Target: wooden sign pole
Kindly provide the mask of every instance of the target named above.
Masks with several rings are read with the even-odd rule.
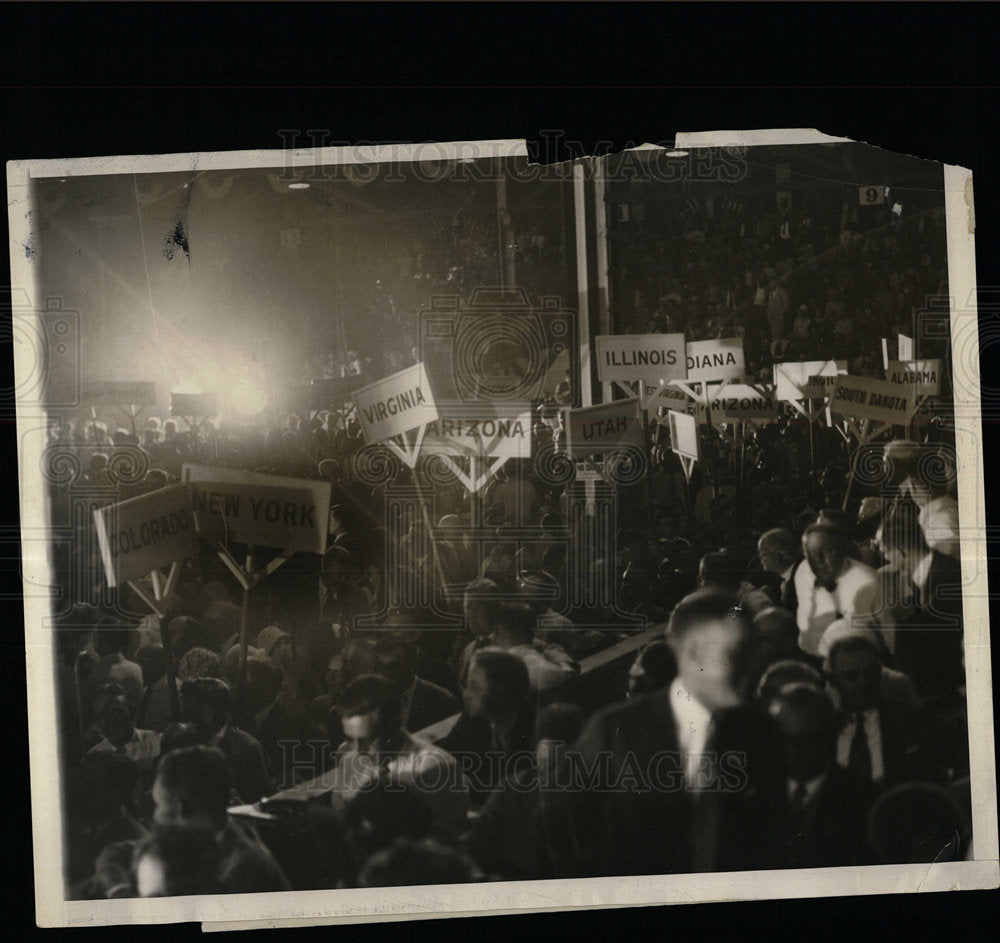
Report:
[[[152,595],[147,594],[137,582],[128,580],[128,584],[150,608],[157,617],[160,636],[164,651],[166,677],[173,721],[180,720],[180,709],[176,678],[176,665],[167,618],[168,607],[172,600],[180,568],[180,562],[173,562],[170,567],[165,583],[159,570],[155,569],[149,574],[152,586]]]

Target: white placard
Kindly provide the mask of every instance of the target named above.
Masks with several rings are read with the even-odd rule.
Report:
[[[703,382],[743,378],[746,373],[742,338],[737,337],[687,343],[686,352],[687,382]]]
[[[911,387],[916,396],[935,396],[940,394],[941,382],[941,362],[938,358],[931,360],[907,361],[889,361],[886,370],[886,378],[888,382]]]
[[[645,432],[638,397],[567,411],[566,422],[566,447],[569,454],[575,458],[631,446],[643,447]]]
[[[809,398],[829,396],[838,375],[847,374],[847,361],[828,361],[774,363],[775,397],[780,401],[796,401]]]
[[[326,552],[331,485],[327,482],[268,475],[221,467],[186,463],[182,469],[182,480],[191,483],[192,501],[199,533],[220,539],[224,538],[247,544],[322,554]]]
[[[457,456],[475,456],[499,458],[528,458],[531,453],[532,415],[530,409],[506,410],[499,404],[494,410],[479,404],[468,407],[440,407],[437,419],[427,424],[420,454],[443,454]]]
[[[712,412],[712,421],[733,422],[749,420],[776,420],[778,416],[778,401],[773,389],[763,387],[759,389],[743,384],[728,384],[723,387],[709,388],[708,405]]]
[[[192,495],[189,485],[181,484],[93,511],[96,531],[108,585],[113,587],[142,578],[154,570],[182,560],[198,551],[199,547],[195,518],[192,509]]]
[[[832,414],[852,419],[867,419],[879,422],[906,425],[913,411],[913,399],[910,389],[885,381],[863,377],[842,375],[838,377],[830,398],[829,407]]]
[[[670,334],[622,335],[596,336],[596,354],[598,377],[601,382],[622,381],[642,381],[655,384],[660,380],[683,379],[686,375],[684,334]]]
[[[668,419],[672,450],[679,455],[695,460],[700,459],[699,438],[696,418],[688,414],[671,410],[668,414]]]
[[[432,393],[423,364],[420,363],[355,391],[352,395],[366,439],[369,443],[375,443],[423,426],[437,418],[437,412]]]

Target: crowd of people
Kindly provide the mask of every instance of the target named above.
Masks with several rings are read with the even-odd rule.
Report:
[[[560,458],[562,401],[533,404],[531,458],[509,460],[478,495],[427,456],[409,468],[365,441],[359,423],[342,410],[195,422],[149,417],[139,429],[118,428],[111,414],[54,423],[43,461],[54,522],[72,521],[73,539],[53,542],[54,585],[67,588],[54,619],[67,896],[80,899],[960,860],[971,851],[971,810],[954,442],[946,422],[918,424],[916,436],[856,449],[835,429],[789,417],[727,437],[704,425],[703,458],[688,478],[677,456],[655,438],[639,476],[590,484]],[[836,234],[809,201],[766,211],[706,202],[671,235],[648,210],[639,222],[642,252],[615,245],[619,331],[682,331],[692,340],[742,331],[749,371],[763,381],[773,361],[843,357],[857,374],[878,375],[880,337],[909,330],[912,308],[943,285],[943,261],[921,246],[944,244],[939,214]],[[178,483],[186,461],[331,483],[327,553],[292,555],[245,596],[225,563],[207,543],[181,566],[165,617],[153,616],[131,587],[109,590],[90,522],[93,506],[139,497]],[[414,361],[413,314],[435,290],[489,284],[486,222],[456,218],[450,237],[461,265],[414,248],[368,300],[378,352],[360,346],[327,364],[328,376],[389,373]],[[544,285],[563,264],[560,234],[541,225],[499,232],[518,246],[520,269]],[[258,570],[280,554],[256,549]]]
[[[745,198],[681,201],[681,205],[648,202],[640,219],[634,215],[615,240],[617,282],[613,315],[619,333],[684,332],[689,341],[742,334],[749,372],[766,381],[773,361],[826,360],[831,349],[849,363],[851,374],[879,376],[880,338],[914,334],[914,315],[929,299],[946,294],[947,264],[944,209],[919,203],[920,194],[908,194],[898,217],[885,205],[875,209],[848,206],[852,218],[842,220],[842,191],[799,191],[777,202],[773,194]]]
[[[366,478],[357,430],[302,423],[277,432],[259,429],[224,443],[149,425],[144,444],[88,442],[77,479],[136,497],[177,481],[180,462],[196,458],[291,475],[328,479],[334,492],[326,555],[297,554],[249,596],[247,661],[240,659],[240,589],[212,551],[184,563],[166,619],[147,616],[137,596],[92,585],[90,601],[67,606],[56,621],[68,893],[75,898],[899,862],[961,858],[969,849],[970,823],[957,509],[946,441],[896,442],[880,446],[882,472],[855,487],[851,516],[838,508],[846,484],[846,459],[810,505],[807,469],[791,475],[782,460],[801,457],[794,424],[767,427],[759,433],[740,488],[735,477],[686,485],[666,452],[640,485],[599,492],[620,513],[612,540],[587,524],[581,483],[555,484],[530,461],[511,461],[477,500],[457,482],[435,484],[428,514],[402,510],[389,527],[394,487]],[[76,562],[95,584],[104,577],[96,551],[82,541]],[[781,479],[791,485],[772,503],[754,501]],[[53,500],[72,503],[75,486],[53,482]],[[419,465],[395,470],[397,483],[420,481]],[[576,590],[605,582],[613,588],[605,600]],[[537,422],[538,447],[553,440],[550,426]],[[928,479],[929,454],[947,471]],[[122,473],[122,454],[146,454]],[[842,439],[815,434],[833,454]],[[602,652],[611,668],[589,667]],[[638,650],[628,640],[651,631]]]

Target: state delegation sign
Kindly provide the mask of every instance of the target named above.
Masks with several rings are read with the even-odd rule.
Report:
[[[177,485],[94,511],[95,527],[108,585],[114,587],[140,579],[156,569],[184,559],[198,551],[199,544],[195,520],[192,510],[190,488],[186,485]]]
[[[596,351],[598,378],[602,382],[623,381],[628,382],[641,381],[655,385],[659,380],[684,379],[687,369],[685,359],[685,339],[683,334],[669,334],[623,335],[596,336]]]
[[[775,397],[780,401],[794,402],[798,400],[825,397],[829,396],[839,376],[847,373],[847,361],[821,361],[774,363]]]
[[[737,337],[687,343],[686,349],[686,378],[688,382],[706,382],[741,378],[745,376],[745,360],[742,339]]]
[[[461,457],[530,458],[532,418],[530,408],[518,407],[506,410],[501,403],[491,410],[486,404],[477,404],[466,407],[441,407],[437,419],[427,424],[420,454],[441,454]]]
[[[632,446],[643,448],[645,439],[645,431],[637,397],[626,399],[584,408],[568,410],[566,425],[566,448],[571,457],[576,458]]]
[[[778,406],[777,399],[773,391],[766,389],[757,389],[748,385],[738,384],[730,384],[721,389],[709,392],[709,404],[713,421],[730,422],[776,420],[778,416]]]
[[[867,419],[877,422],[905,425],[912,414],[913,402],[910,390],[889,382],[863,377],[842,375],[837,378],[829,403],[830,413],[849,419]]]
[[[251,545],[322,554],[326,551],[331,483],[246,472],[222,467],[185,464],[182,471],[183,480],[190,483],[192,503],[199,532],[219,540],[230,540]]]
[[[423,426],[437,418],[438,414],[423,363],[420,363],[355,391],[352,395],[366,439],[370,443],[377,443]]]
[[[889,361],[886,370],[887,381],[893,384],[910,387],[916,396],[934,396],[939,395],[941,382],[940,376],[941,370],[941,359],[932,360],[904,361]]]

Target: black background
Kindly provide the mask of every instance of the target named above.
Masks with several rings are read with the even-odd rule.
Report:
[[[998,107],[997,52],[1000,12],[991,4],[508,4],[280,4],[68,4],[0,4],[1,139],[3,160],[280,148],[279,130],[320,131],[328,143],[526,138],[533,147],[544,131],[561,130],[563,147],[541,150],[543,159],[565,159],[649,141],[666,142],[679,130],[810,127],[898,151],[974,169],[979,287],[1000,286],[997,264]],[[869,929],[885,939],[919,934],[945,939],[996,938],[999,908],[995,891],[633,909],[295,931],[296,938],[341,933],[359,940],[408,935],[483,941],[552,936],[645,938],[750,935],[801,937],[821,930],[846,939]],[[7,812],[1,854],[6,924],[13,940],[42,934],[34,928],[23,649],[16,559],[0,559],[0,662],[5,709],[2,774]],[[127,938],[201,939],[197,925],[136,930],[125,928],[55,931],[56,935],[95,940]],[[996,528],[996,418],[984,417],[988,526]],[[0,424],[5,471],[14,486],[16,440],[12,422]],[[996,343],[982,349],[984,383],[1000,379]],[[2,346],[3,384],[11,386],[11,345]],[[0,526],[16,525],[17,508],[7,497]]]

